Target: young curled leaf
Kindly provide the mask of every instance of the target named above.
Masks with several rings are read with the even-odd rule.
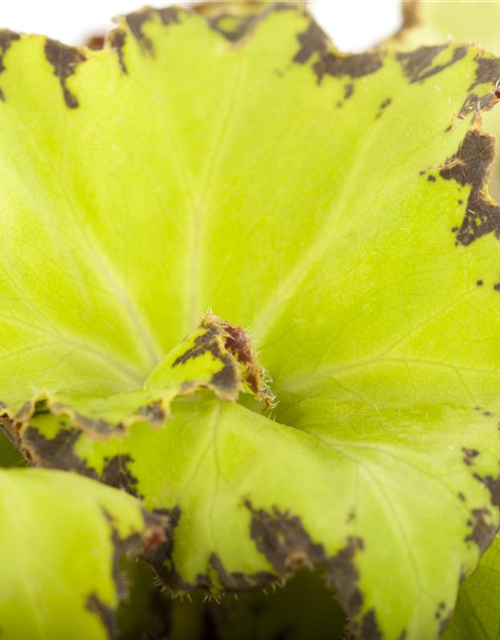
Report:
[[[248,334],[241,328],[222,321],[212,314],[206,314],[198,329],[167,354],[153,370],[140,390],[132,390],[105,397],[81,397],[65,393],[39,392],[16,411],[5,407],[2,426],[5,432],[15,440],[22,425],[26,424],[38,414],[49,413],[56,417],[64,416],[67,423],[86,432],[90,437],[103,438],[125,433],[132,424],[145,422],[156,428],[162,425],[170,416],[170,404],[175,397],[190,395],[202,388],[207,388],[222,400],[235,402],[241,392],[252,394],[257,402],[263,403],[263,409],[272,406],[273,397],[266,382],[266,377],[256,358]]]

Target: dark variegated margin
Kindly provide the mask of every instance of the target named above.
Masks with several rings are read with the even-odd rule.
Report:
[[[164,543],[164,535],[168,528],[167,524],[168,518],[142,510],[144,533],[135,532],[123,538],[119,534],[113,516],[103,508],[103,515],[109,526],[110,533],[113,550],[112,563],[112,576],[115,586],[117,598],[119,602],[126,598],[128,593],[127,582],[120,568],[120,559],[125,555],[144,553],[149,553],[158,545]],[[86,608],[99,617],[110,639],[118,638],[118,633],[116,617],[116,609],[111,608],[102,601],[96,592],[90,592],[86,600]]]
[[[352,630],[363,640],[380,640],[382,636],[373,608],[362,613],[363,595],[358,587],[359,575],[355,560],[358,553],[363,553],[365,544],[360,537],[349,537],[344,547],[335,555],[328,557],[321,543],[313,541],[298,516],[276,506],[269,510],[255,507],[248,498],[244,505],[251,517],[250,534],[257,547],[267,558],[273,570],[252,575],[229,572],[215,552],[208,561],[213,575],[200,574],[192,585],[183,581],[173,564],[174,532],[181,518],[180,508],[158,509],[156,515],[164,518],[163,537],[144,551],[143,556],[154,567],[164,584],[177,591],[186,592],[194,589],[240,591],[264,586],[289,575],[302,566],[323,566],[328,582],[335,587],[346,612],[353,619]],[[302,3],[257,2],[229,3],[216,2],[198,5],[190,9],[205,19],[209,27],[231,45],[236,46],[249,37],[260,22],[272,13],[284,11],[297,11],[308,17],[309,27],[297,36],[297,50],[291,62],[298,65],[309,65],[319,85],[328,76],[346,79],[344,100],[348,100],[354,92],[354,80],[379,70],[387,54],[382,47],[366,53],[347,55],[336,51],[325,34],[308,13]],[[488,198],[486,182],[493,155],[492,140],[476,126],[466,137],[455,155],[439,169],[441,178],[471,185],[471,203],[478,206],[485,223],[476,228],[469,222],[456,230],[458,243],[467,245],[480,235],[493,230],[498,237],[498,205]],[[102,474],[98,475],[74,454],[73,448],[85,425],[80,423],[62,431],[54,439],[46,439],[33,427],[27,427],[21,444],[17,431],[8,433],[20,445],[28,448],[34,462],[42,466],[51,466],[79,472],[137,495],[137,481],[128,468],[129,456],[117,456],[107,461]],[[129,72],[125,57],[125,43],[130,36],[135,39],[144,55],[154,60],[154,42],[144,33],[143,26],[153,19],[169,28],[181,23],[185,9],[170,7],[166,9],[147,8],[124,17],[105,39],[103,46],[116,52],[117,63],[125,77]],[[413,52],[400,54],[397,58],[410,83],[424,82],[465,57],[467,47],[454,46],[449,62],[434,64],[435,57],[449,45],[422,47]],[[65,104],[69,109],[82,108],[78,99],[67,87],[67,80],[91,54],[90,49],[73,47],[47,40],[45,53],[60,83]],[[477,96],[475,89],[487,83],[492,84],[500,77],[500,61],[478,53],[476,77],[458,117],[463,118],[491,107],[498,101],[499,94],[494,90],[483,96]],[[497,529],[490,521],[491,512],[487,509],[471,510],[470,532],[465,541],[484,551]],[[5,56],[20,36],[4,30],[0,35],[0,74],[5,68]],[[492,507],[500,506],[499,489],[500,479],[473,474],[490,491]],[[417,5],[413,0],[405,4],[404,28],[409,28],[418,22]],[[108,621],[108,612],[90,595],[88,607]],[[443,631],[449,616],[440,602],[435,613]],[[463,462],[471,467],[480,452],[465,448]],[[389,97],[380,107],[378,118],[391,103]],[[478,152],[484,159],[478,166],[471,161]],[[230,29],[225,17],[232,17]],[[403,630],[398,640],[406,636]]]

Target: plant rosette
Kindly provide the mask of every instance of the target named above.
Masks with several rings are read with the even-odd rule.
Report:
[[[352,633],[363,640],[431,640],[444,631],[455,605],[460,581],[473,571],[498,530],[500,519],[498,368],[500,364],[499,206],[488,196],[487,183],[495,141],[481,129],[481,113],[496,105],[500,61],[477,47],[457,43],[399,51],[391,45],[353,56],[339,53],[300,3],[229,2],[160,10],[148,9],[121,18],[99,51],[64,45],[42,37],[1,32],[0,174],[2,249],[0,384],[4,429],[35,466],[76,472],[126,491],[163,521],[163,539],[142,552],[166,588],[177,594],[200,589],[212,594],[258,589],[287,578],[302,566],[319,566],[349,615]],[[37,638],[48,634],[43,619]]]

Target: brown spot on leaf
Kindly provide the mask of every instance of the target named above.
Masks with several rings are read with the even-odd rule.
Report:
[[[363,596],[358,587],[359,573],[354,561],[356,554],[365,548],[362,538],[348,537],[346,546],[333,556],[327,556],[322,544],[313,541],[304,527],[299,517],[273,507],[270,513],[262,509],[255,509],[249,500],[244,503],[252,514],[250,533],[258,549],[267,559],[280,576],[307,566],[317,565],[325,568],[328,581],[335,587],[340,601],[349,617],[354,618],[360,614],[363,603]],[[351,622],[352,631],[356,633],[364,640],[377,640],[381,637],[374,610],[369,610],[360,620]]]
[[[79,106],[78,100],[75,95],[70,92],[67,86],[67,81],[69,77],[75,73],[77,65],[85,61],[86,57],[77,48],[68,46],[51,39],[47,39],[45,46],[45,55],[48,61],[52,65],[54,75],[58,78],[62,89],[65,103],[69,108],[75,108]]]
[[[40,433],[36,427],[28,425],[22,434],[22,446],[28,451],[30,459],[38,466],[45,468],[56,469],[75,472],[93,479],[98,480],[110,486],[124,490],[136,497],[140,497],[137,491],[138,480],[133,475],[128,467],[129,463],[134,461],[129,454],[117,455],[111,458],[105,458],[105,464],[100,475],[83,460],[75,454],[74,448],[82,433],[79,429],[73,427],[68,429],[61,429],[54,438],[47,438]]]
[[[97,419],[90,418],[76,411],[73,412],[72,420],[73,424],[85,431],[93,432],[104,436],[117,434],[125,432],[125,427],[121,422],[114,424],[109,422],[101,418]],[[63,412],[67,410],[71,411],[70,408],[63,405],[56,405],[54,404],[51,409],[56,412],[55,415],[59,415]]]
[[[162,405],[161,401],[155,401],[151,403],[138,409],[138,415],[144,416],[147,421],[154,427],[158,427],[162,425],[168,417],[166,412]]]
[[[355,79],[374,73],[383,65],[381,55],[377,52],[372,52],[346,56],[332,51],[324,53],[320,58],[313,66],[315,72],[320,83],[325,75],[329,75],[333,77],[339,77],[348,76]]]
[[[20,35],[16,33],[6,29],[0,29],[0,74],[6,69],[4,61],[6,53],[10,48],[13,42],[20,39]],[[5,97],[3,92],[0,88],[0,100],[5,101]]]
[[[109,524],[113,546],[112,567],[112,576],[115,586],[118,599],[122,600],[127,594],[127,583],[120,569],[120,558],[130,552],[137,552],[144,543],[142,537],[137,531],[121,539],[115,524],[114,517],[103,508],[103,514]],[[108,633],[109,638],[116,638],[118,630],[116,623],[116,611],[104,603],[96,593],[92,592],[87,599],[86,605],[88,610],[99,616]],[[146,535],[150,544],[152,538],[161,539],[161,531],[164,522],[162,518],[143,511],[144,522],[147,528]],[[160,538],[156,538],[159,533]]]
[[[500,477],[494,478],[490,475],[482,477],[478,474],[474,474],[474,478],[483,484],[484,484],[490,493],[492,506],[496,507],[500,507]]]
[[[471,189],[466,208],[464,219],[456,235],[457,243],[466,246],[487,234],[494,233],[496,237],[500,239],[500,206],[491,200],[488,196],[484,185],[495,157],[495,138],[483,132],[475,129],[468,131],[456,154],[447,159],[440,171],[440,176],[447,180],[453,180],[462,186],[471,185]]]
[[[132,34],[139,44],[142,50],[150,54],[154,54],[154,45],[150,38],[145,35],[143,31],[143,27],[145,23],[154,18],[155,15],[159,16],[164,26],[179,23],[179,16],[178,9],[174,7],[166,7],[168,8],[158,9],[146,8],[140,11],[126,15],[125,20]]]
[[[445,63],[432,66],[435,57],[450,46],[448,45],[438,45],[436,46],[423,46],[413,51],[401,53],[397,54],[397,60],[401,63],[404,73],[411,83],[422,82],[428,78],[433,76],[452,66],[457,62],[465,57],[468,47],[466,46],[459,46],[454,49],[451,59]]]
[[[78,428],[63,429],[57,433],[56,437],[49,439],[42,435],[36,427],[30,425],[24,431],[22,438],[23,447],[27,449],[31,459],[36,466],[52,469],[58,469],[66,471],[73,471],[93,479],[98,479],[96,471],[90,467],[74,453],[74,446],[82,434]]]
[[[136,497],[140,497],[137,491],[138,480],[132,473],[128,467],[129,462],[133,462],[133,458],[127,454],[121,454],[110,458],[104,458],[105,465],[99,479],[102,482],[108,485],[125,491]]]
[[[354,86],[353,83],[349,83],[345,85],[344,90],[344,100],[348,100],[352,95],[354,90]]]
[[[153,51],[153,44],[150,38],[146,37],[143,32],[142,29],[145,23],[151,19],[154,13],[154,9],[147,9],[126,15],[125,20],[131,32],[143,50],[152,53]]]
[[[450,621],[452,614],[450,610],[443,618],[440,623],[439,628],[439,637],[444,633]]]
[[[470,86],[468,91],[473,91],[475,88],[484,84],[496,84],[500,78],[500,58],[492,57],[485,57],[480,52],[475,58],[477,65],[476,72],[474,80]]]
[[[111,31],[108,37],[108,40],[111,47],[116,50],[120,67],[123,73],[126,74],[128,73],[124,60],[124,51],[123,51],[126,39],[126,32],[121,29],[116,29]]]
[[[212,585],[209,576],[202,574],[198,574],[193,585],[188,583],[182,579],[177,571],[173,561],[174,539],[174,534],[181,517],[181,509],[177,506],[171,509],[155,509],[153,513],[163,519],[163,531],[162,540],[152,549],[146,548],[141,555],[142,559],[152,567],[163,585],[174,592],[189,592],[199,589],[207,591],[211,591]]]
[[[87,610],[97,615],[100,619],[107,632],[109,639],[114,640],[118,635],[118,628],[116,622],[116,612],[102,601],[96,593],[92,592],[87,598],[86,605]]]
[[[371,609],[363,616],[360,628],[359,636],[361,640],[382,640],[382,634],[378,626],[374,609]]]
[[[308,28],[305,32],[298,34],[297,39],[300,45],[300,49],[293,58],[293,62],[300,64],[306,64],[315,53],[322,54],[328,50],[329,44],[329,38],[317,23],[312,20]]]
[[[280,11],[297,10],[297,7],[290,3],[283,2],[273,3],[262,3],[265,8],[259,11],[261,3],[255,2],[246,2],[244,1],[239,4],[247,5],[250,10],[247,14],[239,14],[231,12],[231,8],[229,4],[224,2],[203,2],[194,6],[194,10],[205,18],[210,28],[222,36],[228,41],[234,43],[238,42],[250,34],[261,21],[271,13]]]
[[[464,454],[463,463],[469,466],[473,465],[473,460],[479,455],[479,451],[473,449],[463,447],[462,450]]]
[[[465,539],[467,542],[472,541],[477,545],[481,553],[492,543],[497,531],[497,527],[486,520],[491,514],[489,510],[485,508],[478,508],[471,511],[473,518],[469,526],[473,527],[472,531]]]
[[[226,570],[221,559],[218,554],[212,553],[209,559],[209,564],[217,574],[219,580],[225,591],[230,592],[241,592],[265,587],[274,581],[277,578],[271,573],[264,571],[253,574],[245,574],[238,572],[230,572]]]
[[[379,53],[373,52],[351,55],[345,55],[331,49],[329,38],[317,23],[311,20],[307,30],[297,36],[300,48],[293,58],[293,62],[300,64],[305,64],[309,62],[313,55],[317,55],[319,59],[313,64],[313,70],[317,77],[319,84],[325,75],[336,77],[348,76],[354,79],[373,73],[382,66],[382,60]],[[352,93],[354,88],[351,83],[346,86],[346,100]],[[340,102],[337,106],[341,106]]]
[[[237,42],[246,36],[255,26],[260,20],[260,16],[251,15],[236,17],[232,16],[233,23],[231,29],[225,28],[224,25],[228,16],[225,13],[208,19],[208,23],[211,29],[223,36],[227,40],[233,43]]]

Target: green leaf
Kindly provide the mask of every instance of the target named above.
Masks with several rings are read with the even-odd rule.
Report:
[[[488,640],[497,638],[500,630],[500,611],[498,605],[500,598],[500,552],[498,536],[482,558],[477,570],[461,585],[456,609],[444,636],[443,640]]]
[[[25,466],[25,463],[23,458],[19,452],[6,436],[0,432],[0,467]]]
[[[143,512],[139,503],[130,496],[81,477],[52,470],[0,470],[0,519],[2,523],[0,538],[0,560],[2,567],[2,578],[0,590],[0,615],[2,635],[6,640],[58,638],[69,637],[82,640],[112,638],[115,627],[115,611],[126,590],[117,562],[124,553],[143,548],[145,539],[150,545],[159,540],[161,519]]]
[[[500,455],[498,377],[500,362],[499,207],[487,196],[485,182],[494,151],[493,141],[481,131],[474,110],[493,106],[500,61],[469,45],[401,53],[382,50],[347,57],[336,52],[300,4],[214,3],[192,11],[148,9],[123,19],[101,52],[71,49],[36,37],[4,38],[0,125],[1,210],[3,287],[0,391],[21,446],[38,465],[77,471],[143,497],[146,507],[170,516],[165,544],[146,555],[166,585],[180,593],[198,587],[214,593],[258,588],[286,577],[305,564],[322,565],[351,620],[352,630],[365,640],[432,640],[443,630],[455,603],[460,577],[471,572],[498,529],[500,500],[496,488]],[[158,401],[168,391],[173,369],[168,355],[210,307],[220,316],[223,345],[237,362],[244,389],[246,349],[227,345],[236,326],[249,327],[279,403],[267,418],[248,394],[237,404],[196,394],[173,402],[171,420],[161,420],[157,431],[137,420],[106,440],[95,440],[99,428],[85,429],[74,414],[80,403],[105,403],[147,392]],[[194,369],[206,385],[219,370],[206,353]],[[49,399],[22,414],[12,412],[40,394]],[[194,334],[182,348],[193,349],[200,334]]]

